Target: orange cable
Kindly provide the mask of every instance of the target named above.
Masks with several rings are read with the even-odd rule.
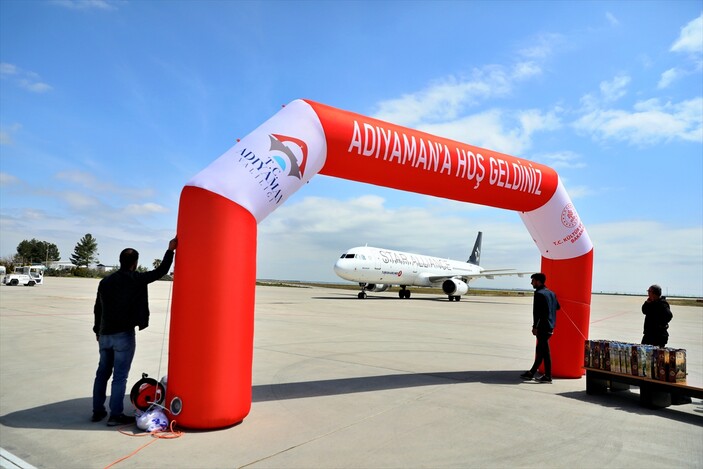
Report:
[[[174,439],[182,436],[183,432],[175,429],[174,426],[176,422],[175,420],[170,423],[168,430],[155,430],[151,432],[138,434],[125,432],[121,429],[132,425],[131,424],[125,425],[117,429],[121,434],[132,437],[152,436],[153,440],[143,445],[128,455],[121,458],[107,465],[104,469],[108,469],[121,462],[133,456],[143,449],[161,439]]]

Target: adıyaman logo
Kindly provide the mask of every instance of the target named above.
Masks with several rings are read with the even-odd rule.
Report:
[[[308,148],[306,142],[293,137],[276,134],[269,134],[270,146],[265,157],[260,157],[253,151],[245,148],[241,151],[239,160],[254,178],[265,193],[269,202],[280,203],[283,198],[281,182],[283,177],[292,177],[302,180],[306,167],[308,155]]]

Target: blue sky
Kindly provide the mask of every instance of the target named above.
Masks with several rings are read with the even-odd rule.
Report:
[[[98,240],[101,263],[116,264],[119,251],[128,245],[140,250],[144,266],[160,256],[175,232],[180,191],[187,181],[287,103],[302,97],[548,165],[559,173],[595,245],[594,291],[642,293],[650,283],[660,283],[668,295],[703,295],[703,9],[699,1],[639,2],[426,2],[44,1],[2,0],[0,10],[0,257],[12,256],[21,240],[35,238],[55,243],[66,260],[83,234],[90,233]],[[477,231],[484,231],[483,266],[539,270],[540,254],[516,213],[318,176],[259,225],[258,278],[335,281],[333,262],[349,247],[366,244],[459,259],[467,258]],[[473,282],[478,287],[530,287],[524,279],[498,279]],[[235,262],[204,251],[202,270],[211,262]]]

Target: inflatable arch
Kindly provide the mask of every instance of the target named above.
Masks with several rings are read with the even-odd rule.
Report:
[[[253,336],[255,297],[257,224],[318,173],[402,190],[518,211],[542,255],[542,266],[550,287],[558,294],[562,309],[552,343],[554,377],[575,378],[582,376],[584,338],[588,337],[592,272],[593,245],[556,171],[543,165],[424,133],[307,100],[296,100],[287,105],[188,182],[181,194],[177,229],[179,244],[172,303],[166,407],[177,424],[187,428],[212,429],[234,425],[245,418],[251,408]],[[217,270],[209,270],[211,280],[203,277],[199,264],[213,260]]]

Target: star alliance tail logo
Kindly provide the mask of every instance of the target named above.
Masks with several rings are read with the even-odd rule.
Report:
[[[287,170],[287,175],[302,179],[306,167],[308,152],[307,144],[302,140],[292,137],[276,134],[270,134],[270,151],[274,153],[272,157],[285,173]],[[291,146],[294,145],[300,149],[301,157],[299,162]],[[289,141],[292,145],[286,145]]]

